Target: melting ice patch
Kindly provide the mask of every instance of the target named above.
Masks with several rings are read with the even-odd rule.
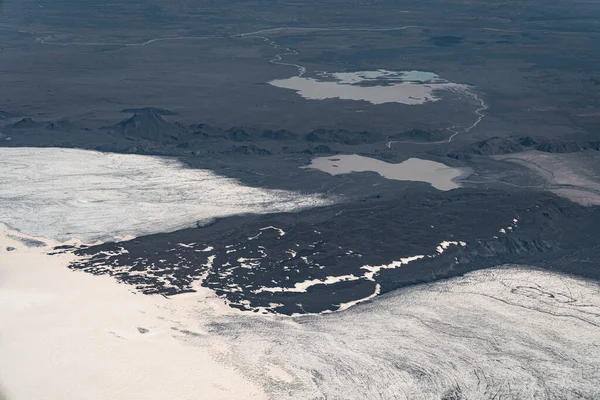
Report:
[[[208,170],[187,168],[175,159],[152,156],[116,154],[74,149],[44,148],[0,148],[0,220],[16,229],[29,234],[60,240],[75,238],[88,242],[132,235],[141,235],[175,230],[233,214],[253,213],[287,212],[328,204],[329,201],[318,195],[305,195],[289,191],[261,189],[243,186],[236,180],[220,176]]]
[[[316,78],[300,76],[270,81],[269,84],[277,87],[294,90],[301,96],[307,99],[319,100],[330,99],[360,100],[369,102],[373,104],[398,103],[413,105],[421,104],[441,99],[436,95],[437,91],[445,90],[464,91],[468,90],[468,86],[450,82],[431,72],[419,71],[391,71],[380,69],[373,71],[343,72],[331,73],[319,73]]]

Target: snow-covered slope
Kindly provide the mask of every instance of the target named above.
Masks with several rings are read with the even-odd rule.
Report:
[[[34,235],[63,240],[75,238],[88,242],[130,235],[139,235],[171,231],[209,221],[213,218],[246,213],[286,212],[327,204],[327,200],[317,195],[307,195],[281,190],[268,190],[243,186],[238,181],[217,175],[210,171],[187,168],[177,160],[153,156],[105,153],[74,149],[48,148],[0,148],[0,221],[20,231]]]

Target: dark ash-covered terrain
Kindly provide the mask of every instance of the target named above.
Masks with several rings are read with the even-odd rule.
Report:
[[[177,158],[190,168],[206,168],[251,186],[321,193],[335,199],[336,205],[290,214],[228,217],[208,226],[76,249],[83,259],[71,267],[98,274],[109,274],[146,292],[170,295],[191,291],[199,284],[212,289],[236,308],[288,314],[333,311],[403,286],[436,280],[504,263],[528,264],[598,279],[596,247],[600,164],[600,90],[597,66],[600,61],[598,10],[589,2],[549,2],[541,9],[535,1],[503,4],[452,2],[402,5],[392,1],[346,3],[340,0],[325,2],[211,2],[209,7],[155,2],[82,2],[81,20],[69,18],[70,3],[58,1],[25,13],[12,3],[7,4],[14,18],[0,24],[3,97],[0,101],[0,147],[61,147]],[[417,105],[329,99],[308,101],[294,91],[275,87],[267,82],[297,76],[318,77],[320,73],[379,71],[431,71],[448,81],[463,85],[463,91],[439,91],[440,100]],[[460,180],[461,188],[442,193],[424,182],[392,181],[371,172],[331,175],[304,167],[315,157],[354,153],[395,164],[416,157],[471,171]],[[91,5],[99,12],[93,15],[82,11]]]
[[[335,311],[401,287],[460,275],[470,271],[510,263],[536,266],[599,280],[600,274],[593,264],[600,261],[595,253],[598,210],[555,195],[533,174],[494,157],[521,154],[562,154],[598,152],[598,142],[585,135],[569,139],[522,136],[493,137],[470,143],[465,136],[454,142],[445,141],[443,132],[418,128],[391,134],[319,128],[308,132],[238,127],[222,128],[202,123],[184,124],[173,111],[162,108],[123,109],[123,120],[95,129],[70,120],[44,121],[22,118],[6,123],[4,145],[80,147],[94,150],[177,157],[193,168],[207,168],[256,186],[320,192],[337,197],[338,205],[298,213],[231,217],[192,229],[142,237],[133,240],[68,250],[83,257],[70,267],[95,274],[108,274],[149,294],[173,295],[195,291],[200,283],[238,309],[291,315]],[[333,176],[300,168],[316,156],[357,153],[397,163],[414,154],[451,165],[470,168],[474,173],[462,180],[464,188],[443,193],[426,184],[394,181],[369,173]],[[517,174],[492,178],[497,168]]]
[[[508,263],[528,264],[596,279],[600,278],[598,270],[588,265],[600,261],[594,253],[597,209],[579,206],[551,195],[490,191],[486,193],[460,190],[417,200],[405,194],[393,199],[374,199],[298,213],[250,217],[233,217],[217,221],[210,226],[139,238],[135,240],[76,249],[76,253],[84,258],[70,267],[96,274],[109,274],[122,281],[136,286],[144,292],[173,295],[194,290],[194,283],[204,276],[202,284],[229,300],[231,305],[246,310],[265,310],[286,314],[335,310],[341,306],[404,286],[453,276],[477,269]],[[425,257],[400,264],[401,260],[420,255]],[[580,221],[576,226],[569,221]]]

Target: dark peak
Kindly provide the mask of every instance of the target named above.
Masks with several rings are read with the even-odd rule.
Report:
[[[522,146],[529,147],[533,146],[538,143],[532,138],[528,136],[524,136],[526,137],[521,137],[519,140],[519,142]]]
[[[157,115],[161,116],[165,116],[176,115],[175,113],[167,109],[151,107],[144,107],[142,108],[133,108],[125,109],[121,111],[122,113],[133,114],[145,114],[145,113]]]
[[[306,139],[311,142],[337,142],[344,137],[348,137],[349,132],[345,130],[339,130],[327,129],[319,128],[312,131],[307,135]]]
[[[143,112],[141,113],[135,113],[129,118],[121,121],[116,125],[126,128],[133,127],[137,128],[142,127],[146,124],[165,124],[168,122],[163,119],[161,115],[148,112]]]
[[[388,137],[391,139],[403,140],[414,141],[431,142],[442,141],[448,138],[445,133],[438,130],[426,129],[412,129]]]
[[[20,125],[35,123],[35,121],[30,117],[26,117],[22,119],[14,124],[13,125],[13,126]]]
[[[237,127],[233,127],[227,130],[227,131],[231,140],[238,141],[249,141],[256,137],[258,133],[256,129],[250,128]]]
[[[493,137],[462,148],[459,151],[447,154],[448,157],[460,160],[467,160],[474,154],[483,156],[507,154],[520,152],[534,149],[538,151],[550,153],[573,153],[586,150],[591,150],[600,151],[600,141],[591,141],[585,142],[573,140],[547,139],[543,138],[534,139],[528,136],[523,137]]]
[[[479,155],[494,155],[507,154],[519,152],[524,151],[520,144],[516,143],[513,139],[507,138],[497,137],[493,137],[488,139],[483,140],[475,144],[472,148],[472,152]]]
[[[45,125],[45,123],[36,121],[29,117],[26,117],[15,123],[11,125],[9,125],[9,128],[18,129],[25,129],[36,128]]]
[[[218,138],[224,138],[227,133],[219,128],[208,125],[203,123],[199,124],[190,125],[188,128],[193,134],[199,136],[203,138],[211,139]]]
[[[577,152],[583,150],[583,147],[578,144],[577,142],[573,141],[561,141],[555,140],[557,141],[549,141],[540,144],[536,146],[536,150],[544,152],[553,153],[570,153]]]
[[[160,141],[176,139],[185,131],[185,128],[179,124],[168,121],[163,118],[160,113],[157,113],[152,110],[146,110],[134,113],[132,117],[124,120],[113,126],[104,127],[109,129],[127,136],[141,138],[149,140]]]
[[[500,155],[521,152],[525,149],[519,144],[519,140],[516,138],[505,138],[497,136],[482,140],[473,144],[462,147],[455,152],[447,154],[447,157],[453,158],[459,160],[466,160],[470,159],[472,155],[488,156],[495,155]]]
[[[591,150],[600,151],[600,141],[589,141],[582,137],[568,140],[541,138],[534,139],[528,136],[519,138],[519,143],[523,146],[536,149],[534,150],[551,153],[572,153],[587,150]]]
[[[592,141],[585,144],[584,149],[589,150],[591,150],[600,151],[600,141]]]
[[[340,143],[350,145],[355,145],[371,143],[375,143],[383,140],[384,138],[380,135],[364,131],[362,132],[351,132],[344,129],[315,129],[306,136],[306,140],[310,142]]]
[[[326,145],[321,144],[312,148],[306,149],[302,151],[302,153],[307,154],[335,154],[339,153],[335,151],[330,148],[330,147]]]

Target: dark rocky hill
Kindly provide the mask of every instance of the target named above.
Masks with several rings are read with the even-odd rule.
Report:
[[[508,154],[534,150],[550,153],[571,153],[588,150],[600,151],[600,141],[580,139],[578,140],[566,140],[542,138],[534,138],[526,136],[524,137],[494,137],[480,141],[471,145],[467,145],[447,154],[448,157],[463,160],[469,159],[473,155],[487,156]]]
[[[153,108],[146,109],[141,109],[134,113],[132,117],[123,120],[115,125],[103,127],[112,132],[134,138],[138,138],[160,142],[169,142],[177,139],[188,130],[183,125],[165,120],[162,116],[163,112]]]
[[[435,142],[442,141],[447,139],[449,135],[447,133],[437,130],[412,129],[396,134],[392,135],[388,137],[390,140],[407,141]]]
[[[29,117],[27,117],[22,119],[15,123],[7,125],[5,128],[16,130],[29,130],[43,127],[48,123],[46,122],[40,121],[36,121]]]
[[[522,146],[517,143],[514,139],[508,138],[497,137],[493,137],[479,142],[472,146],[471,147],[471,152],[474,154],[489,156],[487,155],[497,155],[514,153],[523,151]]]
[[[239,142],[246,142],[253,141],[260,138],[260,131],[256,129],[251,128],[237,127],[233,127],[227,130],[228,138],[234,141]]]
[[[226,139],[228,135],[227,131],[225,131],[219,128],[202,123],[198,124],[189,125],[188,130],[195,136],[200,139],[206,139],[210,140],[219,139]]]
[[[306,140],[311,142],[337,143],[351,145],[357,145],[381,142],[385,141],[385,137],[381,135],[365,131],[361,132],[351,132],[347,130],[339,129],[315,129],[306,136]]]

